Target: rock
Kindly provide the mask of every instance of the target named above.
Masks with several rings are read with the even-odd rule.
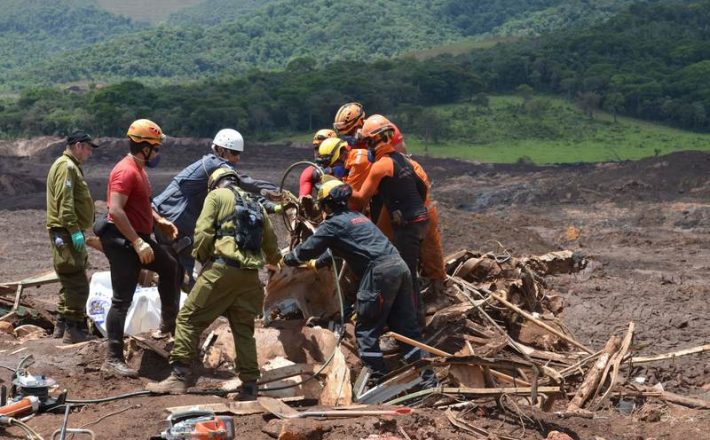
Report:
[[[702,389],[705,391],[710,391],[710,383],[708,383],[704,385],[703,384]]]
[[[277,440],[322,440],[324,431],[321,424],[310,419],[289,419],[282,426]]]
[[[14,328],[12,324],[8,322],[2,321],[0,321],[0,333],[4,333],[14,335]]]
[[[551,431],[546,438],[546,440],[573,440],[569,435],[556,431]]]

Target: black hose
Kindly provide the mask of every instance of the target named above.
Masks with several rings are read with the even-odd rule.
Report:
[[[64,403],[71,404],[83,405],[86,404],[101,403],[124,399],[132,397],[152,395],[153,393],[149,391],[144,390],[142,391],[137,391],[109,397],[96,399],[88,399],[82,400],[66,399]]]

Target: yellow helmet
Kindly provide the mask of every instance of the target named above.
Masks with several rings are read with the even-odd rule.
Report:
[[[337,137],[337,135],[334,130],[328,129],[321,129],[316,132],[313,138],[312,143],[316,148],[325,140],[328,138],[332,138]]]
[[[347,147],[349,145],[346,141],[336,137],[337,138],[328,138],[321,143],[318,149],[318,155],[317,162],[323,166],[333,166],[337,162],[341,155],[342,149]]]
[[[352,103],[347,103],[340,107],[340,108],[336,114],[333,125],[335,131],[340,134],[351,134],[356,129],[361,127],[365,117],[365,113],[362,105],[356,102],[350,102]]]
[[[165,138],[166,137],[159,126],[153,121],[146,119],[138,119],[133,122],[128,129],[127,136],[133,141],[137,143],[143,142],[147,142],[153,145],[161,145]]]
[[[215,189],[221,180],[228,178],[233,179],[236,183],[238,180],[238,174],[232,169],[224,166],[218,168],[209,176],[208,183],[208,190],[211,191]]]
[[[351,187],[343,182],[333,177],[332,179],[328,180],[321,185],[318,191],[317,198],[317,203],[322,204],[325,202],[334,202],[337,204],[347,203],[347,200],[352,192]]]

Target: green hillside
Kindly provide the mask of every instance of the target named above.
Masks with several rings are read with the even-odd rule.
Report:
[[[196,25],[207,26],[213,26],[222,23],[235,20],[248,18],[258,9],[263,8],[267,5],[275,3],[278,0],[204,0],[193,6],[182,9],[172,14],[169,18],[169,23],[178,26],[192,26]]]
[[[487,107],[470,103],[432,107],[428,110],[434,115],[437,142],[425,138],[425,128],[420,125],[411,125],[407,118],[396,114],[390,116],[399,121],[410,149],[413,153],[497,163],[532,162],[539,164],[632,160],[682,150],[695,150],[710,151],[710,135],[684,131],[629,118],[618,118],[615,123],[613,116],[607,113],[597,113],[592,120],[579,108],[562,99],[540,96],[530,98],[535,103],[530,107],[520,96],[495,96],[489,98]]]
[[[105,0],[96,0],[96,3],[106,10],[114,14],[128,17],[136,21],[143,22],[158,22],[166,20],[172,14],[183,9],[205,2],[202,0]]]
[[[113,15],[100,8],[91,0],[0,0],[0,76],[4,77],[3,73],[16,67],[20,73],[25,67],[39,64],[50,58],[61,59],[63,52],[99,43],[120,35],[135,31],[144,27],[132,23],[129,19]],[[94,68],[82,60],[76,52],[61,61],[79,70]]]
[[[601,1],[601,6],[585,0],[504,0],[493,2],[472,2],[465,0],[373,0],[366,2],[354,2],[350,0],[275,0],[255,10],[256,1],[245,0],[229,3],[224,0],[209,0],[177,14],[171,22],[138,34],[127,35],[74,51],[66,56],[49,57],[6,72],[5,88],[16,88],[30,85],[49,85],[80,81],[110,82],[131,78],[151,82],[188,80],[228,72],[245,72],[254,67],[273,69],[282,68],[293,57],[311,56],[318,67],[339,60],[367,60],[386,58],[439,46],[475,36],[495,34],[498,30],[514,34],[533,34],[601,19],[629,4],[630,0]],[[86,66],[78,67],[67,59],[84,59]],[[250,12],[243,15],[236,6]]]

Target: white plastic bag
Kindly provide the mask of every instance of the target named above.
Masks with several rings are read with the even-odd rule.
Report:
[[[124,330],[124,335],[134,335],[159,328],[161,316],[161,303],[157,287],[146,287],[137,286],[131,305],[128,310]],[[103,335],[106,336],[106,318],[111,305],[111,299],[113,295],[110,272],[97,272],[92,275],[90,283],[90,292],[86,307],[86,311],[88,316]],[[185,293],[181,291],[180,307],[188,297]]]

